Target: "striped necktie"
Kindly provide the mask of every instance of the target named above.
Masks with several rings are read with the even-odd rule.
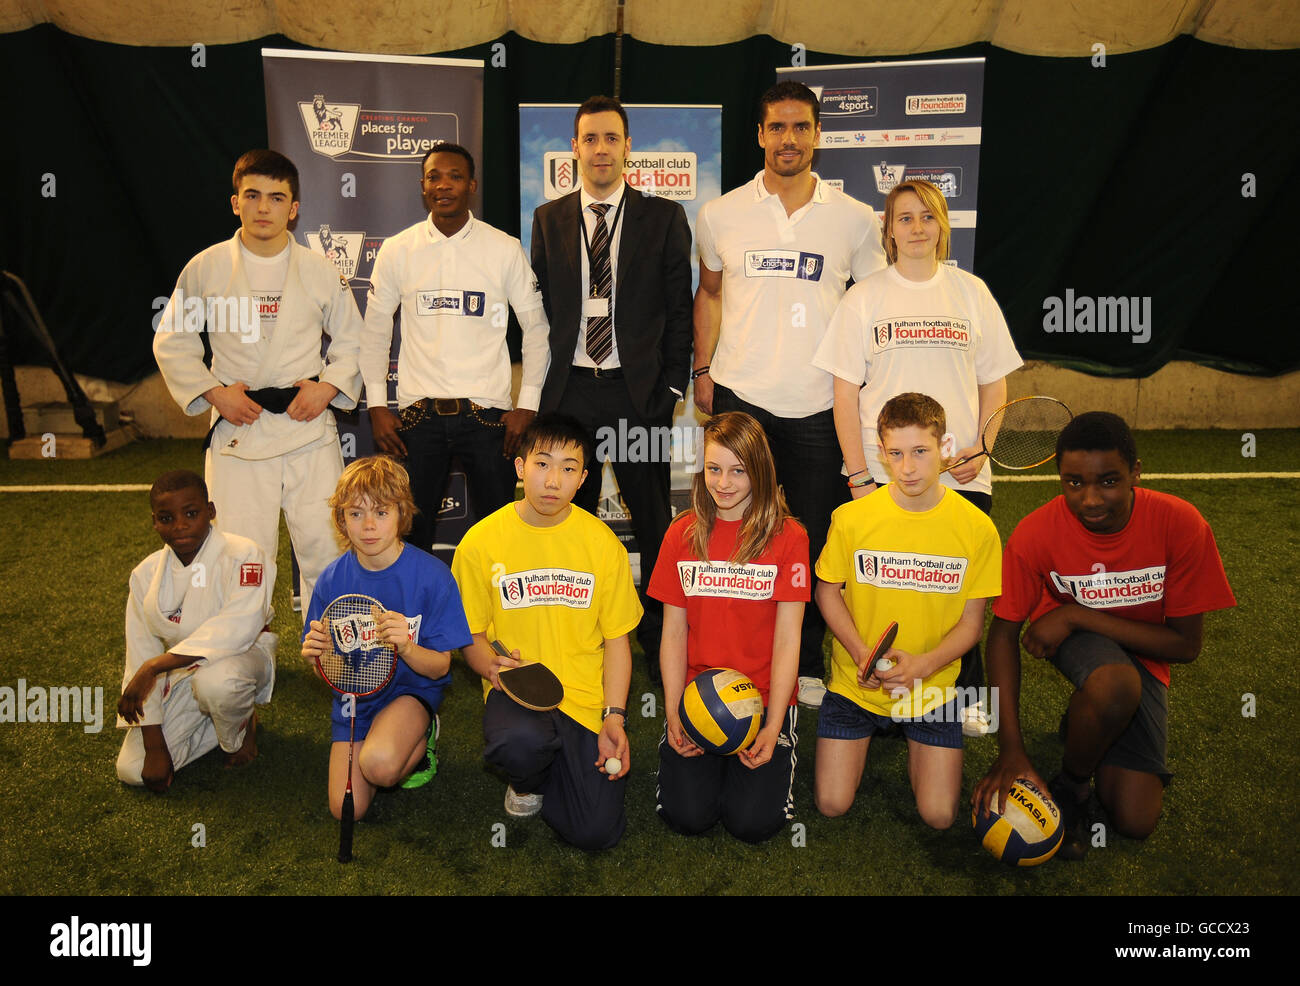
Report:
[[[611,299],[612,274],[610,255],[610,237],[605,217],[610,205],[603,203],[593,203],[590,208],[596,213],[595,229],[593,234],[589,277],[591,298]],[[613,329],[612,316],[588,317],[586,324],[586,350],[588,355],[598,367],[613,351]]]

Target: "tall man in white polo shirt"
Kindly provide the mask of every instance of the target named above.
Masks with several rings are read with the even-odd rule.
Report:
[[[771,446],[779,478],[791,510],[808,530],[811,558],[815,561],[824,545],[832,510],[849,498],[833,418],[833,377],[811,362],[850,277],[857,282],[886,265],[873,209],[824,184],[812,170],[812,158],[820,136],[819,107],[815,95],[804,85],[789,80],[773,86],[761,97],[758,143],[764,151],[764,170],[751,182],[702,207],[697,223],[701,278],[694,302],[694,371],[696,404],[703,412],[744,411],[761,421]],[[825,624],[816,607],[806,607],[801,641],[799,701],[817,707],[823,694]]]
[[[385,241],[376,257],[362,336],[360,361],[376,448],[405,459],[418,512],[409,540],[427,550],[432,542],[435,523],[453,454],[461,458],[478,513],[483,517],[513,500],[516,481],[513,458],[518,439],[536,412],[548,363],[548,325],[535,278],[519,241],[472,216],[468,203],[477,186],[472,156],[463,146],[444,142],[434,147],[423,159],[421,185],[429,217]],[[506,337],[509,304],[522,327],[522,379],[517,408],[512,409],[510,359]],[[398,415],[388,409],[386,398],[393,315],[400,305],[402,336],[398,365]]]

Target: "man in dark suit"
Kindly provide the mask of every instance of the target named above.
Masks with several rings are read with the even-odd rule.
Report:
[[[581,189],[535,210],[530,251],[550,324],[551,363],[542,393],[540,411],[558,410],[577,418],[591,434],[598,455],[610,458],[634,528],[641,556],[640,593],[645,613],[637,635],[656,680],[663,607],[644,593],[671,517],[667,431],[676,405],[689,381],[692,342],[691,235],[684,211],[678,203],[645,195],[627,186],[622,173],[630,145],[625,111],[616,99],[594,95],[577,109],[573,146],[582,179]],[[573,502],[593,513],[597,511],[602,472],[598,460]]]

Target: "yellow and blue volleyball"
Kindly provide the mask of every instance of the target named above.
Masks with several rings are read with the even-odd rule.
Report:
[[[683,729],[696,745],[708,752],[725,755],[733,754],[749,746],[760,729],[763,712],[763,702],[758,688],[749,678],[737,671],[729,669],[713,668],[700,673],[686,687],[679,706],[679,716]]]
[[[1009,865],[1025,867],[1043,864],[1055,854],[1062,842],[1064,834],[1057,805],[1028,779],[1020,778],[1013,783],[1006,800],[1005,814],[998,814],[992,806],[986,816],[977,809],[972,812],[972,820],[976,833],[985,848],[996,858]]]

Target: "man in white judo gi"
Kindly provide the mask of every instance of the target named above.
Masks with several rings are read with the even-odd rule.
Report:
[[[225,752],[227,766],[240,766],[256,757],[256,704],[269,701],[274,682],[277,636],[268,631],[275,567],[252,540],[211,529],[216,510],[199,475],[180,469],[160,476],[149,492],[154,526],[165,545],[132,570],[126,617],[126,658],[118,725],[129,730],[116,763],[119,779],[163,794],[172,782],[174,771],[220,745]]]
[[[244,154],[235,165],[231,203],[242,227],[230,240],[210,247],[187,263],[155,329],[154,354],[172,396],[189,415],[212,412],[213,425],[206,453],[206,477],[213,500],[220,508],[219,529],[255,540],[272,564],[277,557],[279,514],[282,508],[302,574],[302,608],[305,613],[318,574],[338,555],[328,503],[343,467],[336,423],[326,407],[354,408],[361,389],[357,361],[362,321],[350,289],[331,262],[297,243],[287,229],[298,213],[298,171],[291,161],[275,151],[255,150]],[[211,367],[204,365],[201,333],[206,331],[213,355]],[[322,360],[323,336],[330,342]]]

